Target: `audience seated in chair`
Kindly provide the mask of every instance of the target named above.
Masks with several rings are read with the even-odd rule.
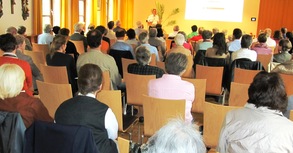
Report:
[[[279,47],[281,47],[281,52],[279,54],[275,54],[273,57],[273,61],[279,63],[283,63],[291,60],[292,59],[292,55],[289,52],[292,47],[292,45],[290,41],[285,39],[281,40],[279,43]]]
[[[142,148],[142,152],[145,153],[161,153],[165,152],[172,153],[204,153],[206,152],[206,148],[201,135],[200,134],[195,124],[187,123],[182,120],[178,119],[173,119],[163,127],[154,135],[148,140],[147,144],[143,145]]]
[[[171,53],[167,58],[165,62],[166,72],[169,74],[164,74],[161,78],[149,81],[148,88],[148,95],[151,97],[159,98],[164,99],[169,99],[178,100],[182,99],[186,100],[185,120],[189,123],[193,121],[193,118],[191,114],[192,101],[193,102],[195,97],[194,92],[195,89],[192,83],[190,83],[181,79],[181,75],[186,71],[186,67],[188,62],[187,56],[181,53]]]
[[[241,41],[242,33],[241,29],[237,28],[236,27],[233,31],[233,41],[229,43],[228,44],[228,50],[232,52],[236,51],[240,49],[241,49]]]
[[[81,34],[84,30],[84,24],[80,23],[76,23],[74,26],[74,35],[73,33],[70,37],[70,40],[79,41],[83,41],[84,45],[84,51],[87,52],[87,41],[85,36]]]
[[[116,40],[115,32],[113,32],[114,25],[114,21],[109,21],[107,24],[108,30],[107,34],[104,36],[107,37],[111,40],[112,39]],[[112,43],[111,45],[113,45]]]
[[[290,120],[283,116],[283,113],[286,109],[288,103],[284,85],[280,76],[276,73],[270,73],[263,71],[256,75],[248,90],[249,99],[247,104],[242,108],[228,112],[224,121],[219,140],[218,151],[222,153],[227,152],[233,153],[244,152],[293,152],[293,124]]]
[[[27,93],[23,92],[22,93],[23,83],[25,79],[25,74],[21,67],[15,64],[5,64],[1,66],[0,67],[0,110],[2,111],[15,112],[19,112],[21,116],[26,127],[29,127],[34,121],[39,120],[51,122],[53,122],[53,120],[49,115],[48,111],[43,104],[38,98],[31,97]]]
[[[26,37],[26,27],[24,26],[19,26],[17,31],[18,35],[20,35],[24,37],[25,39],[25,50],[33,51],[32,50],[32,45],[29,39],[27,38]]]
[[[265,55],[271,54],[273,53],[271,47],[270,49],[266,43],[267,39],[267,38],[265,33],[260,33],[262,34],[259,34],[258,38],[258,42],[254,44],[251,48],[253,50],[257,52],[257,54],[267,54]]]
[[[69,54],[73,54],[74,56],[75,61],[76,63],[79,55],[79,53],[77,51],[76,47],[73,42],[69,41],[70,36],[69,38],[69,36],[70,30],[66,28],[63,28],[59,30],[59,34],[65,36],[67,40],[66,47],[65,51],[67,51],[64,53]]]
[[[216,33],[214,36],[213,43],[213,47],[206,50],[205,57],[216,58],[221,58],[228,59],[230,58],[230,54],[229,54],[227,45],[225,39],[225,35],[222,33]]]
[[[176,46],[171,49],[167,52],[167,56],[172,53],[181,53],[187,56],[191,56],[191,51],[185,48],[183,45],[185,43],[185,39],[184,35],[178,33],[174,38],[174,39]]]
[[[165,72],[161,69],[155,66],[150,66],[149,64],[151,60],[151,54],[147,47],[143,46],[141,46],[137,48],[136,53],[136,57],[137,63],[130,64],[127,69],[128,69],[128,73],[144,75],[156,75],[156,78],[161,78],[164,73]]]
[[[149,38],[148,42],[150,45],[158,48],[159,46],[161,49],[161,53],[158,53],[163,55],[164,55],[164,54],[166,51],[166,46],[165,41],[163,41],[157,37],[157,34],[158,32],[156,28],[150,28],[149,31]]]
[[[130,30],[127,30],[126,34],[128,38],[125,42],[133,47],[133,50],[135,50],[138,45],[138,41],[135,36],[136,36],[135,33],[136,32],[132,29],[128,29]]]
[[[231,60],[232,61],[236,60],[234,59],[246,58],[251,60],[252,61],[256,61],[257,59],[257,53],[254,51],[249,49],[252,43],[252,37],[249,35],[243,35],[241,41],[241,49],[237,50],[238,51],[233,52]]]
[[[46,24],[44,27],[43,32],[44,30],[44,33],[39,35],[38,38],[38,44],[45,44],[50,45],[50,44],[53,40],[54,37],[52,33],[53,33],[52,30],[52,26],[50,24]]]
[[[193,37],[198,35],[197,30],[198,29],[196,25],[192,25],[191,28],[192,32],[191,33],[187,35],[187,39],[189,39]]]
[[[103,103],[99,102],[96,98],[96,94],[101,90],[102,82],[102,71],[97,65],[93,64],[86,64],[80,68],[78,82],[79,91],[79,95],[64,102],[60,105],[55,114],[55,119],[56,123],[60,124],[69,125],[80,125],[88,127],[92,130],[97,147],[99,152],[108,153],[114,153],[118,152],[115,140],[118,134],[118,125],[117,120],[113,112],[108,106]]]
[[[146,46],[150,52],[151,54],[155,54],[156,56],[156,60],[159,61],[160,61],[160,59],[158,51],[156,47],[152,46],[148,43],[149,41],[148,42],[149,38],[147,32],[141,32],[138,37],[139,39],[140,45],[137,47],[142,46]]]
[[[207,49],[212,47],[213,45],[213,41],[211,40],[212,34],[212,32],[208,30],[204,30],[202,33],[203,41],[201,42],[196,43],[195,52],[199,51],[200,50],[207,50]]]

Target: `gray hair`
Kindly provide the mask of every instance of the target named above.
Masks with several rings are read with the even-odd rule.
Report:
[[[155,28],[150,28],[149,31],[149,37],[156,37],[157,35],[157,29]]]
[[[82,23],[76,23],[74,26],[74,31],[77,32],[81,32],[83,29],[84,24]]]
[[[139,46],[136,51],[136,59],[138,63],[139,64],[144,66],[148,64],[149,64],[151,56],[151,54],[149,50],[146,46]]]
[[[148,39],[148,35],[147,32],[141,32],[138,37],[140,42],[140,43],[145,44],[147,43],[149,38]]]
[[[150,138],[147,144],[147,153],[206,153],[206,148],[201,136],[198,130],[196,125],[191,123],[186,123],[184,120],[180,119],[172,119],[154,135]]]
[[[176,45],[179,46],[183,46],[184,42],[185,42],[185,38],[183,34],[177,34],[174,39]]]
[[[8,27],[6,30],[6,33],[11,33],[9,34],[16,35],[17,33],[17,29],[15,27],[11,26],[12,27]]]
[[[50,24],[46,24],[44,27],[44,29],[43,29],[45,33],[50,33],[52,30],[52,26]]]

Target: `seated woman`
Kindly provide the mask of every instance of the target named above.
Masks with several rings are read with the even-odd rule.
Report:
[[[283,63],[291,60],[292,59],[292,55],[289,52],[292,47],[292,45],[290,41],[286,39],[284,39],[279,42],[279,46],[281,49],[281,53],[277,54],[276,53],[273,57],[273,61],[279,63]]]
[[[115,140],[118,134],[118,124],[115,116],[111,109],[106,105],[96,99],[96,94],[101,90],[102,82],[102,71],[97,65],[93,64],[85,64],[80,68],[78,78],[79,95],[73,98],[67,100],[60,105],[55,114],[55,119],[56,123],[68,125],[82,125],[88,127],[92,130],[98,151],[102,153],[117,153],[117,146]]]
[[[51,42],[50,51],[51,53],[46,56],[46,59],[47,65],[52,66],[66,66],[68,77],[69,83],[71,84],[72,90],[73,96],[77,90],[76,80],[75,79],[77,76],[76,65],[74,59],[71,55],[65,54],[66,50],[65,51],[66,47],[67,40],[65,36],[61,35],[56,35],[54,38],[52,44]]]
[[[163,70],[159,68],[154,66],[150,66],[149,64],[151,60],[151,54],[147,47],[145,46],[141,46],[137,48],[136,53],[136,57],[137,63],[130,64],[127,69],[128,69],[128,73],[144,75],[156,75],[156,78],[161,78],[164,73],[164,71]]]
[[[216,58],[224,58],[229,59],[230,55],[228,51],[228,48],[226,42],[225,35],[222,33],[216,33],[214,36],[213,42],[213,46],[212,48],[208,48],[205,54],[205,57]]]
[[[22,118],[24,123],[27,128],[36,120],[46,121],[49,122],[53,122],[53,120],[49,115],[48,111],[39,99],[28,95],[27,93],[22,90],[23,86],[23,83],[25,79],[25,74],[21,67],[15,64],[4,64],[0,66],[0,110],[2,111],[15,112],[19,112]]]
[[[224,121],[219,140],[218,151],[222,153],[227,152],[231,153],[248,152],[261,152],[265,153],[270,152],[293,152],[293,122],[284,117],[282,112],[285,112],[288,102],[284,84],[280,76],[276,73],[270,73],[263,71],[256,75],[248,90],[249,99],[247,104],[242,108],[228,112]]]
[[[261,33],[260,35],[259,33],[258,39],[257,37],[258,42],[254,44],[251,48],[252,50],[256,51],[257,54],[261,54],[268,55],[272,54],[272,49],[269,47],[268,46],[266,43],[267,39],[267,35],[265,33]]]

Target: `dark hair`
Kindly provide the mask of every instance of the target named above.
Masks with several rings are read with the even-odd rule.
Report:
[[[246,34],[247,35],[243,35],[241,41],[241,48],[249,48],[252,42],[252,37],[251,36]]]
[[[217,49],[216,54],[217,55],[223,56],[222,55],[227,53],[227,46],[225,37],[224,33],[217,33],[214,35],[213,42],[213,48],[216,48]]]
[[[198,27],[196,25],[192,25],[194,26],[191,26],[192,31],[195,32],[197,31]]]
[[[103,33],[105,36],[106,32],[107,32],[105,27],[101,25],[100,25],[95,28],[95,29],[100,31],[102,35]]]
[[[267,40],[266,34],[264,33],[260,33],[262,34],[259,34],[258,38],[258,42],[263,43],[265,43]]]
[[[284,35],[286,32],[286,27],[282,27],[281,30],[281,31]]]
[[[185,70],[188,62],[187,56],[181,53],[172,53],[168,55],[165,62],[165,68],[167,73],[170,74],[178,75]]]
[[[156,24],[155,28],[160,29],[162,28],[162,24]]]
[[[280,74],[278,74],[274,72],[269,73],[264,71],[260,71],[255,77],[248,90],[249,100],[248,98],[248,103],[256,104],[254,105],[257,107],[268,107],[269,109],[276,110],[283,112],[286,110],[288,102],[287,101],[287,95],[285,89],[285,87],[283,81],[279,75]]]
[[[0,49],[5,52],[11,52],[15,50],[17,45],[16,39],[12,34],[8,33],[6,34],[4,34],[0,35]]]
[[[107,24],[108,28],[111,29],[114,27],[114,21],[109,21]]]
[[[282,34],[280,30],[275,30],[274,33],[273,38],[279,40],[281,40],[283,38]]]
[[[288,39],[292,39],[293,37],[293,33],[292,32],[288,32],[287,31],[286,36]]]
[[[157,37],[163,37],[164,36],[163,31],[161,28],[158,28],[157,31]]]
[[[242,35],[242,33],[241,29],[237,28],[236,27],[233,31],[233,35],[235,39],[240,39]]]
[[[204,40],[209,39],[212,37],[212,32],[208,30],[205,30],[202,32],[202,36]]]
[[[123,29],[121,29],[115,32],[115,36],[118,38],[119,37],[124,37],[125,35],[125,30]]]
[[[292,47],[292,45],[290,41],[286,39],[282,39],[281,41],[280,39],[279,45],[281,48],[281,50],[282,52],[290,50]]]
[[[67,40],[65,36],[60,34],[57,34],[53,39],[53,40],[50,46],[50,51],[51,57],[53,56],[56,51],[60,49],[61,46],[66,44],[67,42]]]
[[[63,28],[59,30],[59,34],[66,36],[69,36],[70,30],[66,28]]]
[[[54,33],[55,34],[57,35],[59,33],[60,27],[59,26],[55,26],[51,29],[54,29],[52,30]]]
[[[87,34],[87,42],[90,48],[96,48],[100,46],[101,45],[102,35],[100,31],[95,29],[96,30],[89,31]]]
[[[18,34],[23,35],[26,31],[26,27],[24,26],[19,26],[18,30],[17,31]]]
[[[128,30],[127,31],[127,35],[128,39],[135,39],[136,33],[135,35],[135,30],[131,28]]]
[[[103,79],[102,75],[102,71],[98,65],[92,64],[86,64],[82,66],[79,71],[78,76],[77,85],[78,83],[79,92],[84,95],[88,94],[89,93],[94,92],[100,89],[100,85],[102,84]]]

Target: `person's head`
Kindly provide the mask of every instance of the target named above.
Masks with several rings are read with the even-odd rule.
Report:
[[[248,92],[249,97],[248,102],[249,103],[255,104],[256,107],[268,107],[269,109],[276,110],[283,112],[285,111],[288,103],[287,100],[287,95],[286,93],[284,84],[279,74],[274,72],[269,73],[264,71],[260,71],[254,78],[253,81],[250,85]]]
[[[165,68],[167,73],[169,74],[178,75],[180,76],[185,72],[188,61],[187,56],[181,53],[172,53],[168,55],[165,62]]]
[[[204,30],[204,27],[199,27],[198,30],[198,34],[201,35]]]
[[[116,22],[116,26],[119,27],[121,26],[121,24],[120,20],[117,20]]]
[[[115,37],[116,35],[117,39],[124,39],[125,35],[125,33],[126,33],[124,29],[119,29],[119,30],[115,32]]]
[[[192,25],[191,28],[192,32],[196,32],[198,28],[196,25]]]
[[[293,33],[292,32],[288,32],[287,31],[286,36],[288,39],[292,39],[293,37]]]
[[[290,41],[286,39],[283,39],[279,41],[279,46],[281,47],[281,51],[284,52],[285,51],[289,51],[292,47],[292,45]]]
[[[251,46],[252,42],[252,37],[249,35],[246,34],[242,36],[241,43],[241,48],[249,48]]]
[[[74,31],[79,33],[83,31],[84,29],[84,24],[82,23],[76,23],[74,26]]]
[[[59,35],[57,35],[54,37],[52,42],[50,46],[51,55],[52,55],[57,51],[65,52],[67,40],[66,36],[58,34]]]
[[[51,33],[52,31],[52,26],[49,24],[45,24],[44,29],[43,28],[44,33]]]
[[[258,38],[258,42],[261,43],[266,43],[267,39],[266,34],[264,33],[260,33],[262,34],[259,34]]]
[[[59,32],[60,28],[59,26],[54,26],[52,31],[53,31],[56,36]]]
[[[286,27],[282,27],[281,29],[281,33],[286,34],[287,32],[287,28]]]
[[[88,27],[89,32],[90,31],[95,29],[95,25],[93,24],[89,24]]]
[[[148,43],[149,38],[147,32],[141,32],[138,37],[139,40],[141,44],[144,44]]]
[[[202,36],[204,40],[211,39],[212,35],[212,32],[208,30],[204,30],[202,33]]]
[[[70,30],[66,28],[61,28],[63,29],[60,29],[58,34],[60,34],[64,36],[69,36]]]
[[[242,35],[242,30],[238,28],[235,28],[233,31],[233,35],[234,39],[240,39]]]
[[[160,29],[162,29],[162,24],[157,23],[155,27],[155,28]]]
[[[24,35],[26,31],[26,27],[24,26],[19,26],[17,32],[19,35]]]
[[[184,42],[185,42],[185,38],[184,35],[183,35],[179,33],[174,37],[175,44],[178,46],[183,46]]]
[[[219,29],[215,27],[215,28],[212,29],[212,32],[214,35],[219,32]]]
[[[178,34],[182,34],[184,37],[186,42],[187,40],[186,33],[183,31],[179,31]]]
[[[157,29],[155,28],[150,28],[149,31],[149,37],[151,38],[152,37],[156,37],[157,35]]]
[[[196,128],[197,128],[195,124],[187,123],[184,121],[180,119],[172,119],[149,139],[147,145],[147,152],[150,153],[204,153],[206,152],[206,148],[204,143],[202,137]]]
[[[217,55],[223,56],[222,55],[222,54],[227,53],[227,46],[225,37],[224,33],[217,33],[214,35],[213,44],[213,48],[216,48],[217,49],[216,54]]]
[[[270,28],[266,28],[264,31],[267,37],[270,37],[272,32],[272,30]]]
[[[157,14],[156,9],[152,9],[152,14],[155,15]]]
[[[17,45],[16,49],[21,50],[19,51],[24,51],[25,49],[26,44],[25,43],[25,37],[21,35],[17,35],[13,36],[15,37]]]
[[[163,33],[163,29],[162,28],[158,28],[157,31],[157,37],[163,37],[165,35]]]
[[[107,23],[108,29],[112,30],[114,27],[114,21],[110,21]]]
[[[173,31],[178,32],[180,30],[178,25],[176,25],[173,27]]]
[[[273,38],[277,40],[281,40],[283,38],[282,34],[280,30],[275,30],[274,33]]]
[[[4,34],[0,35],[0,49],[4,52],[11,52],[15,51],[17,45],[15,37],[12,34],[8,33],[6,34]]]
[[[95,29],[100,31],[102,35],[106,35],[107,31],[105,27],[101,25],[100,25],[95,28]]]
[[[128,30],[127,30],[126,34],[129,40],[135,39],[136,33],[135,35],[135,30],[131,28]]]
[[[0,66],[0,99],[4,100],[3,99],[15,97],[20,94],[21,90],[22,92],[23,85],[25,78],[25,74],[22,68],[19,66],[15,64],[4,64]]]
[[[141,21],[137,21],[136,24],[138,28],[143,28]]]
[[[87,34],[87,42],[89,47],[92,48],[96,48],[100,47],[102,38],[102,35],[100,31],[96,30],[91,30],[93,31],[89,31]]]
[[[92,64],[84,64],[80,69],[78,74],[78,78],[77,82],[79,91],[81,94],[85,95],[89,93],[93,93],[95,94],[100,90],[101,90],[103,78],[102,75],[102,71],[98,65]]]
[[[151,54],[149,50],[146,46],[139,46],[136,50],[136,59],[138,63],[139,64],[145,66],[143,65],[148,65],[151,59]]]
[[[11,33],[9,34],[16,35],[17,33],[17,29],[15,27],[11,26],[12,27],[8,27],[6,30],[6,33]]]

